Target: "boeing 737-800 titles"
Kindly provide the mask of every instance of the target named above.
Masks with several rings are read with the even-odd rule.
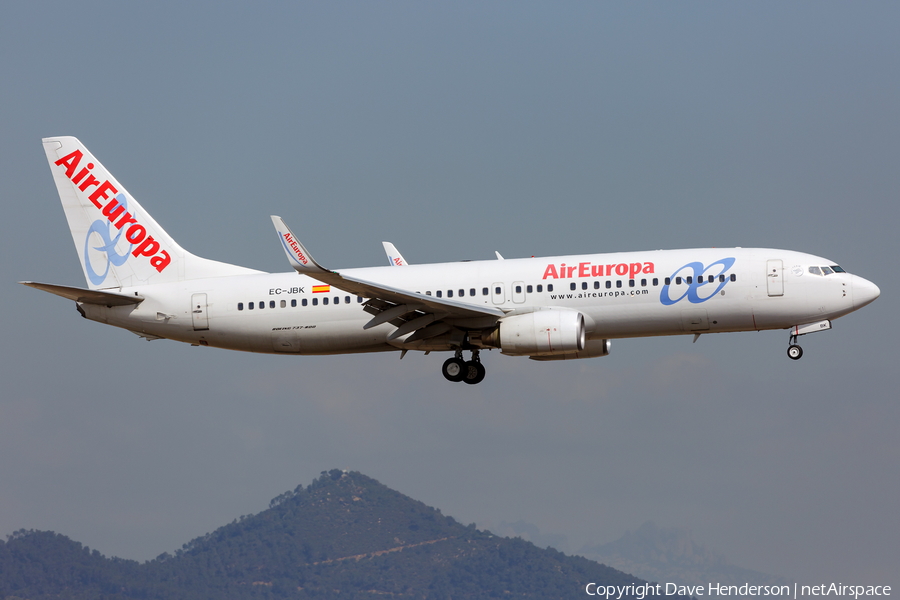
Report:
[[[867,305],[879,296],[879,288],[868,280],[848,273],[831,260],[799,252],[772,249],[712,248],[549,257],[480,261],[422,265],[408,264],[391,243],[383,243],[391,266],[334,271],[320,266],[280,217],[272,216],[277,236],[295,273],[274,274],[201,258],[182,249],[75,137],[44,138],[44,147],[87,281],[87,289],[26,281],[22,283],[73,300],[84,318],[126,329],[148,339],[170,339],[197,345],[263,353],[332,354],[390,351],[452,352],[441,368],[445,379],[475,384],[485,377],[479,353],[484,349],[544,361],[607,356],[612,338],[700,334],[781,329],[789,330],[789,358],[801,358],[797,337],[831,328],[831,321]]]

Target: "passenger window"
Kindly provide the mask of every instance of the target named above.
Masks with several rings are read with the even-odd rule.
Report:
[[[577,283],[574,282],[570,283],[570,290],[576,290],[576,284]]]
[[[714,276],[710,275],[709,277],[708,275],[708,283],[713,283],[714,281]]]
[[[281,300],[280,303],[280,307],[282,308],[286,308],[286,302],[285,300]]]
[[[464,297],[465,295],[465,290],[463,289],[459,289],[458,292],[458,296],[460,297]],[[474,289],[473,291],[473,296],[474,294]]]
[[[552,292],[553,290],[553,284],[548,284],[547,286],[547,290],[548,292]]]
[[[607,280],[605,284],[605,286],[607,289],[611,289],[612,285],[612,282],[609,280]]]
[[[363,298],[359,296],[357,296],[357,301],[358,303],[362,303],[363,302]]]
[[[495,287],[495,294],[499,295],[500,294],[502,293],[502,288],[498,286],[499,287]]]
[[[254,308],[254,303],[252,302],[251,301],[248,305],[248,310],[253,310]]]
[[[622,280],[617,280],[616,283],[616,287],[618,288],[622,288]]]
[[[719,277],[719,281],[720,283],[724,283],[725,281],[725,276],[724,274],[720,274]]]
[[[533,286],[531,285],[527,285],[526,288],[526,292],[528,293],[532,293],[533,289]]]
[[[291,302],[291,307],[296,307],[297,305],[297,303],[296,299],[292,299]]]
[[[340,297],[336,296],[333,299],[335,305],[339,305],[340,303]]]
[[[350,296],[345,296],[345,304],[349,304],[351,303],[351,299]]]
[[[485,286],[482,290],[482,294],[485,296],[489,294],[489,289],[486,287]]]
[[[682,279],[679,275],[679,277],[676,277],[675,280],[676,285],[680,285],[682,283]],[[668,279],[667,277],[667,281],[668,283]]]
[[[313,298],[312,300],[312,304],[313,306],[317,306],[318,304],[318,298]]]
[[[542,284],[538,284],[536,288],[537,292],[539,293],[543,291],[543,287]]]
[[[265,302],[263,301],[261,302],[259,302],[259,309],[264,309],[265,307]]]
[[[304,297],[301,301],[302,306],[304,306],[304,307],[308,305],[308,300],[305,298]]]
[[[641,281],[641,285],[642,287],[646,287],[647,285],[647,279],[642,279]]]
[[[600,287],[600,282],[598,281],[594,281],[593,287],[595,288],[593,289],[599,289]]]
[[[686,283],[690,285],[691,284],[693,283],[693,277],[691,276],[687,276],[686,279]]]
[[[448,290],[447,292],[447,296],[448,298],[452,298],[453,296],[453,290]]]
[[[442,292],[441,290],[437,290],[436,293],[436,297],[441,298],[442,296]]]
[[[430,296],[432,295],[432,292],[430,291],[426,291],[425,295]]]
[[[238,303],[238,310],[241,311],[245,308],[244,307],[243,303]]]
[[[733,282],[736,281],[736,274],[731,274],[730,276],[730,280]]]
[[[669,277],[666,277],[664,280],[664,284],[666,285],[670,285],[670,281],[671,281]]]
[[[475,288],[470,288],[469,294],[470,296],[474,296],[476,295],[476,291]]]
[[[630,279],[629,282],[629,287],[635,287],[635,281],[634,279]]]
[[[323,305],[328,305],[329,303],[329,298],[327,297],[323,297],[322,302],[323,300]]]
[[[515,288],[515,292],[518,294],[521,294],[522,292],[522,287],[521,285],[517,285]]]
[[[653,287],[658,286],[658,278],[653,278],[652,283]]]

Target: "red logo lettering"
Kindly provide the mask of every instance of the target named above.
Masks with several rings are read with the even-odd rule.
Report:
[[[124,210],[115,197],[110,199],[109,194],[115,196],[118,192],[117,188],[108,180],[101,181],[88,172],[95,167],[94,163],[89,163],[76,174],[77,169],[83,157],[83,153],[79,148],[57,160],[54,164],[65,168],[65,175],[83,192],[87,192],[89,187],[96,186],[96,189],[91,192],[88,199],[112,224]],[[164,250],[160,250],[160,245],[152,236],[148,236],[146,228],[138,222],[136,217],[126,211],[114,225],[120,230],[126,225],[132,225],[126,230],[125,237],[129,243],[139,245],[132,253],[134,257],[145,256],[149,258],[149,262],[158,272],[162,272],[171,262],[171,256]],[[104,207],[101,201],[109,200]]]
[[[284,233],[284,237],[288,245],[294,252],[299,262],[305,265],[308,264],[307,258],[306,258],[299,245],[292,237],[289,233]]]
[[[581,262],[576,266],[566,266],[565,262],[558,266],[554,264],[548,264],[541,279],[560,279],[573,278],[573,274],[579,278],[611,276],[615,274],[621,276],[628,275],[629,278],[633,278],[638,274],[651,274],[655,272],[655,265],[651,262],[643,262],[608,264],[593,264],[589,262]]]

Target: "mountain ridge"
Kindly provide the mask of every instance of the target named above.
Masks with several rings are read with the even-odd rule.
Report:
[[[521,539],[498,537],[459,522],[362,474],[334,469],[318,477],[307,487],[300,486],[273,499],[266,510],[236,520],[145,563],[103,556],[58,533],[19,531],[0,545],[0,597],[39,600],[50,597],[127,599],[182,598],[319,598],[340,594],[340,598],[368,598],[381,597],[434,599],[514,597],[529,598],[566,598],[583,594],[586,583],[624,586],[644,583],[630,575],[582,557],[567,556],[552,549],[541,549]]]

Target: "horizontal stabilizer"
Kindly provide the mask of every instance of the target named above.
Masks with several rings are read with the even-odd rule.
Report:
[[[19,283],[69,299],[82,303],[109,306],[121,306],[133,304],[138,304],[144,300],[142,296],[124,294],[97,290],[92,290],[74,287],[25,281]]]

